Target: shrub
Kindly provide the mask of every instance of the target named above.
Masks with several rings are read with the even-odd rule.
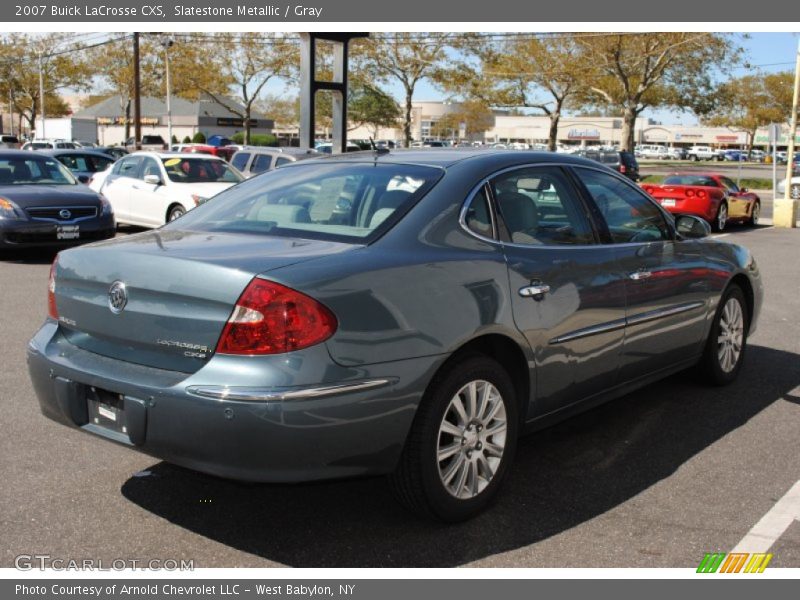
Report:
[[[255,146],[278,146],[278,138],[271,134],[257,134],[251,133],[250,140],[250,145]],[[244,132],[238,132],[229,137],[236,144],[244,144]]]
[[[183,137],[182,143],[187,144],[191,143],[191,139],[188,135]]]
[[[195,133],[192,139],[192,143],[202,144],[206,143],[206,137],[202,132],[199,132]]]

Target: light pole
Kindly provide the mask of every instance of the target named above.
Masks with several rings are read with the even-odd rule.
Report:
[[[45,139],[45,106],[44,87],[43,64],[42,60],[43,56],[43,52],[41,49],[38,53],[40,100],[41,126],[41,132],[36,132],[38,137],[41,139]]]
[[[168,135],[168,148],[171,148],[173,137],[172,126],[171,103],[171,88],[170,73],[169,48],[174,44],[174,40],[168,37],[164,37],[161,42],[164,48],[165,64],[166,99],[166,100]]]
[[[784,198],[774,200],[773,221],[775,227],[796,228],[797,212],[797,199],[792,198],[792,181],[795,149],[795,138],[797,131],[798,96],[800,96],[800,40],[796,58],[796,66],[790,128],[788,144],[786,179]]]

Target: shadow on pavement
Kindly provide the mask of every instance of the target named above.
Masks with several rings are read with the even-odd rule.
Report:
[[[234,483],[189,471],[162,462],[153,466],[149,477],[132,477],[122,486],[121,493],[137,505],[177,525],[221,543],[292,567],[449,567],[529,545],[569,529],[611,509],[675,472],[682,464],[781,398],[798,403],[798,397],[788,395],[800,384],[799,355],[752,345],[737,383],[721,389],[697,385],[686,372],[522,439],[510,476],[495,505],[473,521],[456,525],[444,525],[418,520],[394,503],[382,478],[294,486]]]

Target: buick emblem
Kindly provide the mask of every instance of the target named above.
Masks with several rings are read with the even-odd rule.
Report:
[[[68,220],[70,219],[72,215],[70,211],[66,209],[63,209],[58,213],[60,218],[64,220]]]
[[[108,300],[110,311],[116,314],[120,314],[127,304],[128,298],[125,284],[121,281],[115,281],[110,287],[108,293]]]

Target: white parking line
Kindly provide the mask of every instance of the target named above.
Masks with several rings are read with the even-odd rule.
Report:
[[[800,481],[797,481],[792,487],[760,520],[731,551],[731,553],[766,553],[774,543],[788,528],[794,520],[800,520]]]

